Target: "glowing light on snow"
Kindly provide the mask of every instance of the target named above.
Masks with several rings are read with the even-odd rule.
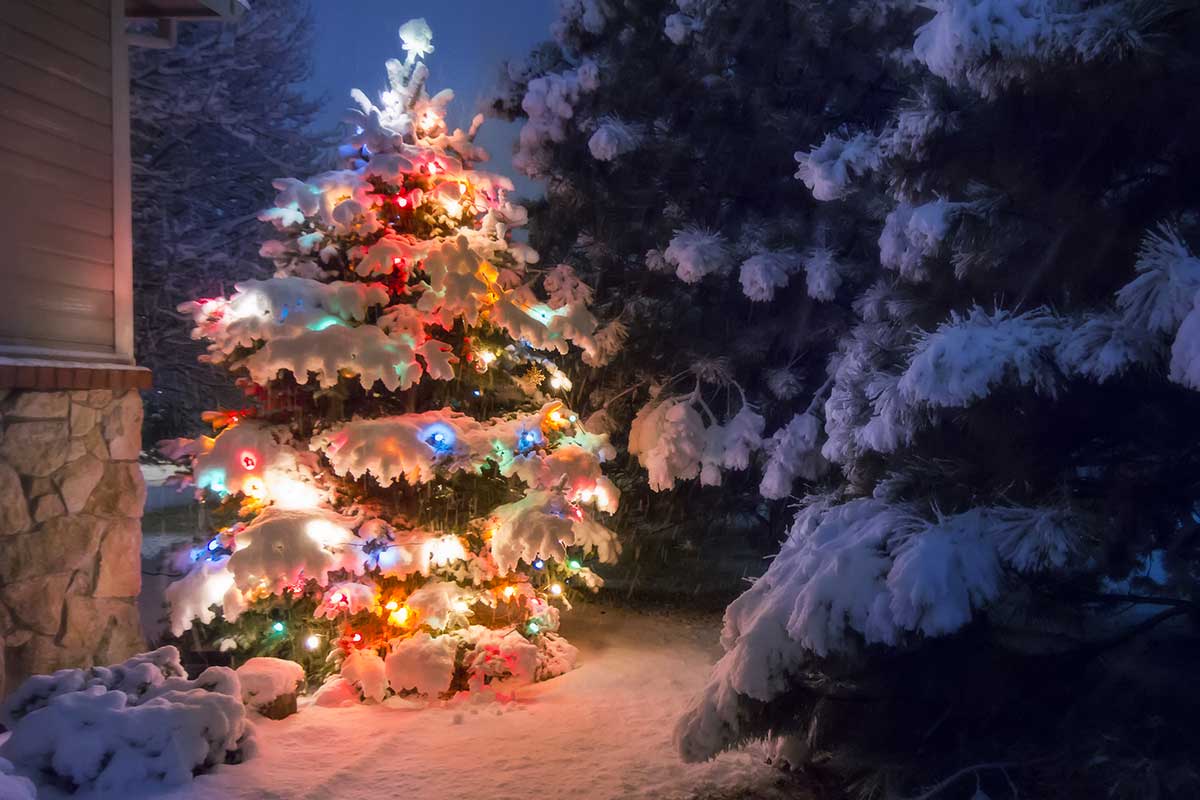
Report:
[[[522,431],[518,435],[518,450],[521,452],[526,452],[538,445],[541,441],[540,431],[531,429]]]
[[[447,214],[452,217],[461,216],[463,209],[462,203],[456,200],[451,199],[447,199],[443,202],[443,206]]]
[[[452,452],[455,444],[456,438],[454,429],[443,423],[435,423],[428,426],[420,432],[421,439],[427,443],[437,454],[442,455]]]
[[[308,330],[319,332],[334,326],[343,326],[345,323],[339,318],[335,316],[329,315],[321,318],[306,326]]]
[[[346,538],[346,531],[333,523],[322,519],[315,519],[308,522],[305,528],[306,534],[315,541],[325,547],[333,547],[341,544]]]
[[[340,590],[331,594],[329,599],[330,605],[344,605],[348,604],[348,597]]]
[[[320,501],[320,493],[313,487],[295,479],[284,477],[275,477],[270,479],[270,487],[272,499],[277,507],[287,510],[297,510],[316,507]]]
[[[489,366],[496,361],[498,355],[494,352],[489,350],[483,350],[478,353],[478,360],[486,366]]]
[[[550,383],[551,388],[556,389],[562,389],[565,384],[565,379],[560,375],[555,375],[551,378]],[[558,414],[558,412],[554,412],[554,414]]]
[[[459,561],[466,560],[467,554],[460,539],[453,535],[447,535],[430,540],[426,546],[430,562],[436,566],[443,566],[453,561]]]
[[[212,469],[202,474],[198,479],[198,485],[201,489],[206,488],[218,494],[224,495],[228,493],[226,482],[226,472],[222,469]]]
[[[267,494],[267,489],[266,485],[262,479],[256,476],[251,476],[243,481],[243,491],[247,496],[256,500],[261,500],[265,498]]]
[[[320,647],[320,637],[314,634],[307,637],[304,644],[306,649],[310,651],[314,651]]]
[[[544,325],[549,325],[555,316],[563,316],[569,313],[569,309],[566,306],[555,310],[546,304],[536,304],[524,309],[526,314]]]
[[[458,613],[466,613],[469,609],[469,604],[464,600],[460,599],[455,601],[452,606],[453,610]]]

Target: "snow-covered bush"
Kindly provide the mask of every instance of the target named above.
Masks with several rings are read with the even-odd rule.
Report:
[[[241,697],[245,705],[256,710],[263,710],[280,699],[296,695],[305,683],[305,675],[303,667],[298,663],[282,659],[266,657],[256,657],[250,659],[235,670],[238,677],[241,690]]]
[[[64,671],[28,679],[4,703],[3,718],[12,735],[0,746],[0,761],[9,760],[22,774],[75,790],[108,793],[142,792],[155,785],[169,786],[190,782],[194,774],[250,755],[252,730],[246,719],[237,673],[224,667],[209,667],[194,680],[186,679],[176,648],[168,646],[130,659],[116,666]],[[0,789],[17,780],[0,774]]]
[[[28,778],[15,774],[13,765],[5,759],[0,758],[0,796],[12,800],[36,800],[36,788],[33,782]]]

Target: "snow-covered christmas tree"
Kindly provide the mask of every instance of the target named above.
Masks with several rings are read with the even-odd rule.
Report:
[[[528,215],[506,198],[508,179],[475,168],[488,155],[473,143],[482,115],[465,131],[446,124],[450,90],[429,94],[424,56],[432,50],[429,25],[418,18],[399,28],[405,58],[386,63],[390,87],[374,102],[356,89],[355,135],[341,150],[345,167],[311,177],[275,180],[276,204],[261,215],[279,231],[260,251],[276,265],[273,278],[241,282],[230,297],[203,299],[181,306],[196,321],[194,336],[209,341],[207,358],[228,368],[253,400],[248,408],[210,413],[214,436],[165,443],[172,456],[188,459],[197,492],[220,501],[231,522],[191,555],[189,571],[166,591],[174,635],[196,626],[209,646],[243,657],[268,654],[300,661],[313,677],[335,670],[365,698],[382,699],[386,693],[434,695],[501,682],[547,678],[570,668],[575,650],[554,632],[571,595],[602,584],[589,565],[615,559],[619,543],[598,517],[616,510],[619,492],[600,470],[613,452],[605,436],[590,434],[566,403],[573,381],[551,358],[576,349],[587,363],[601,363],[620,345],[620,327],[600,328],[587,306],[591,291],[566,267],[538,269],[538,254],[516,235]]]

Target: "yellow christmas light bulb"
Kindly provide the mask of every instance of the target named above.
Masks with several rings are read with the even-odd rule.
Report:
[[[385,603],[385,609],[389,611],[393,611],[398,610],[399,606],[398,601],[392,600]]]
[[[549,588],[550,593],[555,596],[560,596],[563,591],[563,587],[558,583],[553,583]]]
[[[503,596],[507,599],[511,599],[516,592],[515,586],[511,586],[506,586],[503,590]]]
[[[249,497],[258,500],[263,499],[266,495],[267,491],[266,486],[262,479],[256,476],[254,476],[246,479],[243,483],[243,491]]]
[[[406,606],[402,606],[392,611],[389,615],[388,620],[391,624],[399,627],[404,626],[408,621],[410,614],[410,609]]]

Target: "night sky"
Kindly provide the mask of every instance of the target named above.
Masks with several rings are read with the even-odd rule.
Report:
[[[385,59],[404,56],[397,33],[400,24],[413,17],[424,17],[433,29],[435,51],[425,58],[431,72],[430,93],[449,87],[456,93],[449,120],[452,126],[466,128],[488,88],[494,84],[500,62],[526,54],[534,45],[549,38],[549,27],[556,14],[556,0],[443,0],[420,2],[400,0],[312,0],[317,30],[314,70],[310,83],[313,94],[323,94],[329,104],[320,121],[323,126],[335,124],[352,104],[349,95],[351,88],[362,88],[373,99],[386,85]],[[477,139],[492,155],[490,170],[511,176],[522,194],[538,191],[533,183],[516,174],[511,165],[511,149],[520,125],[490,119]]]

